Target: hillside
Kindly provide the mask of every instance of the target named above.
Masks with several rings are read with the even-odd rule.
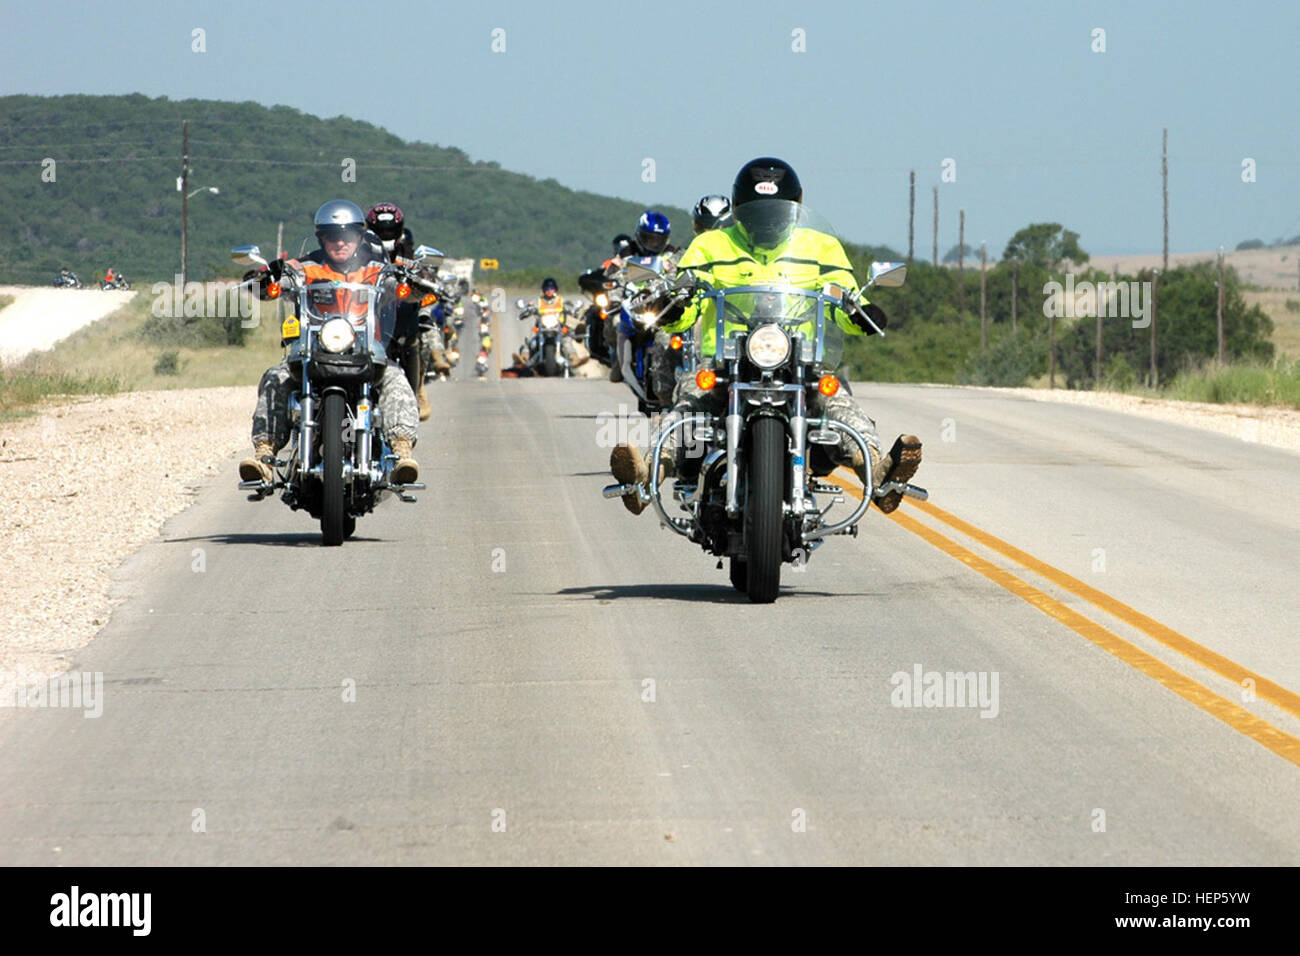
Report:
[[[633,230],[642,205],[583,192],[502,169],[493,162],[473,162],[459,149],[405,141],[368,123],[346,118],[321,119],[287,107],[199,100],[152,99],[140,96],[0,96],[0,204],[13,228],[0,250],[0,281],[44,284],[61,265],[69,265],[85,282],[112,265],[137,282],[171,277],[180,267],[181,198],[175,183],[180,173],[182,120],[189,120],[191,190],[216,185],[220,195],[201,192],[190,200],[189,238],[191,278],[205,279],[229,272],[228,249],[248,241],[273,248],[278,223],[283,220],[286,246],[295,251],[300,240],[311,233],[311,214],[322,201],[341,196],[364,206],[387,199],[400,203],[417,236],[453,256],[498,258],[503,269],[548,268],[575,273],[607,255],[610,236]],[[661,206],[674,222],[676,236],[689,235],[689,214],[679,207]],[[344,160],[355,160],[355,182],[343,182]],[[42,181],[47,159],[53,159],[53,181]]]

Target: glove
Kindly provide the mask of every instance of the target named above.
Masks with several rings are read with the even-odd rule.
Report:
[[[875,330],[862,315],[862,313],[883,331],[887,326],[887,317],[882,308],[872,303],[864,303],[859,306],[859,311],[849,313],[851,321],[866,334],[874,334]]]

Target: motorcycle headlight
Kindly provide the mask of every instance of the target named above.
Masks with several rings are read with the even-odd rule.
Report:
[[[542,326],[547,329],[554,329],[558,327],[559,321],[555,315],[548,314],[542,317]]]
[[[595,304],[602,309],[607,308],[609,304],[609,296],[605,293],[601,292],[595,298]]]
[[[763,325],[749,335],[746,344],[746,351],[751,362],[758,367],[764,369],[774,368],[785,362],[790,355],[791,347],[790,339],[780,327],[775,325]]]
[[[319,341],[323,350],[332,353],[340,353],[346,350],[354,343],[356,335],[351,323],[345,318],[333,318],[324,323],[319,334]]]

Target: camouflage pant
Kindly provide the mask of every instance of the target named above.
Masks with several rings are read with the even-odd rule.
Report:
[[[252,443],[269,442],[277,452],[288,443],[291,430],[288,408],[289,399],[296,387],[286,360],[269,369],[264,374],[259,384],[258,399],[252,422]],[[382,412],[384,437],[391,444],[394,438],[403,437],[415,441],[417,437],[419,413],[414,394],[401,369],[391,365],[386,365],[380,382],[375,390],[378,407]]]
[[[824,416],[854,428],[865,439],[876,457],[883,455],[874,422],[851,397],[842,391],[829,399],[813,388],[806,391],[808,418]],[[726,387],[717,387],[708,391],[701,390],[690,376],[679,380],[675,395],[676,400],[672,412],[664,418],[663,424],[690,414],[726,415],[727,393]],[[676,461],[682,441],[683,430],[689,434],[685,452],[688,457],[698,457],[703,451],[702,447],[693,445],[689,438],[690,428],[674,430],[666,439],[661,454]],[[841,436],[840,445],[830,452],[836,464],[849,465],[858,446],[847,436]]]

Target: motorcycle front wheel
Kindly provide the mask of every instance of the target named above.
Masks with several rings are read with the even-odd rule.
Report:
[[[322,499],[320,525],[324,546],[340,546],[347,534],[343,480],[343,422],[345,403],[343,394],[329,391],[324,398],[321,417],[322,463]]]
[[[547,341],[543,346],[542,361],[544,374],[549,377],[553,377],[559,375],[559,368],[556,356],[556,343]]]
[[[747,491],[744,516],[744,538],[748,570],[747,591],[753,603],[772,603],[779,593],[782,558],[782,535],[785,475],[786,435],[784,422],[774,417],[762,417],[753,421],[749,428],[748,440]]]

